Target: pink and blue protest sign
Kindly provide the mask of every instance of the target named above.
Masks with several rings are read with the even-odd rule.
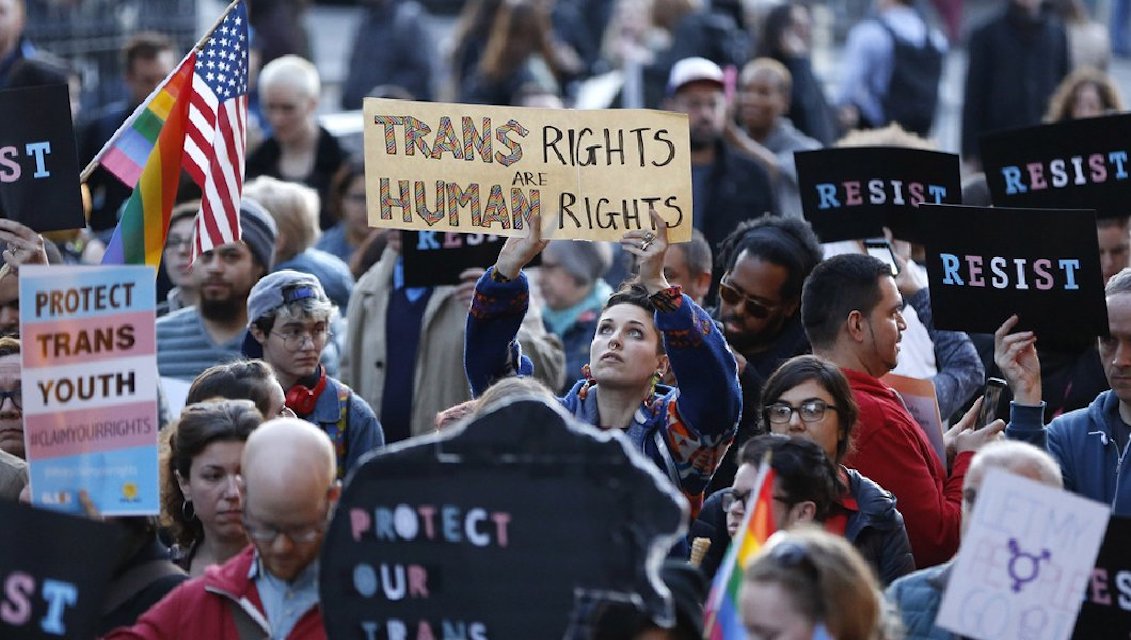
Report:
[[[159,512],[157,382],[155,324],[155,280],[152,268],[143,266],[85,267],[28,267],[20,271],[20,297],[22,393],[25,444],[33,503],[66,511],[79,512],[78,491],[85,489],[98,510],[105,515],[145,515]]]

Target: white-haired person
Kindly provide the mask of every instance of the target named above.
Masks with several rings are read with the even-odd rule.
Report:
[[[988,444],[976,453],[966,473],[963,487],[962,518],[961,530],[964,534],[985,475],[992,469],[999,469],[1034,480],[1050,487],[1064,488],[1060,468],[1050,455],[1030,444],[1012,440],[1002,440]],[[895,581],[886,591],[887,600],[898,607],[908,639],[950,640],[957,636],[937,626],[935,622],[953,566],[953,561],[917,571]]]
[[[271,127],[272,135],[261,143],[246,159],[246,179],[265,175],[305,184],[317,190],[323,206],[320,215],[320,229],[330,228],[336,221],[332,219],[326,206],[333,177],[345,161],[348,155],[331,133],[317,124],[316,113],[322,88],[317,68],[310,62],[296,55],[285,55],[268,63],[260,72],[258,78],[258,89],[263,112]]]

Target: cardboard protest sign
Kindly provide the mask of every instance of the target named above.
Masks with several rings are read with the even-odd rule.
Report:
[[[512,638],[562,638],[593,622],[591,616],[626,602],[635,603],[660,622],[674,620],[667,594],[658,583],[659,564],[686,525],[687,504],[651,461],[635,451],[620,433],[602,432],[574,420],[556,405],[520,398],[447,433],[414,439],[371,454],[351,473],[324,542],[320,567],[320,593],[328,637],[414,640],[433,637]]]
[[[523,236],[531,214],[541,212],[544,238],[603,240],[618,240],[627,230],[650,229],[649,206],[653,206],[669,226],[669,241],[688,242],[692,226],[691,176],[688,124],[686,115],[656,111],[622,109],[587,111],[417,102],[368,98],[364,101],[366,177],[369,225],[379,227]]]
[[[1105,335],[1108,327],[1094,215],[1091,211],[1071,211],[943,206],[924,206],[927,235],[926,250],[934,323],[937,328],[991,334],[1014,312],[1019,316],[1018,330],[1034,330],[1041,336],[1084,335]]]
[[[936,624],[960,635],[983,640],[1066,640],[1070,636],[1108,519],[1109,506],[995,468],[988,471],[979,489],[971,517],[947,584]]]
[[[803,212],[822,242],[859,239],[883,236],[883,227],[888,227],[896,238],[923,243],[924,237],[920,224],[919,206],[923,204],[957,204],[961,202],[960,164],[958,155],[925,150],[891,147],[844,147],[794,153]]]
[[[1127,544],[1131,537],[1131,518],[1112,516],[1110,520],[1086,592],[1085,598],[1076,622],[1073,638],[1080,640],[1108,637],[1113,638],[1131,638],[1131,549]]]
[[[898,391],[908,411],[919,425],[932,445],[934,452],[942,464],[946,465],[947,459],[943,434],[945,430],[939,408],[935,386],[931,380],[904,376],[889,372],[881,378],[883,382]]]
[[[104,515],[147,515],[159,512],[157,441],[158,424],[155,319],[155,277],[152,267],[136,266],[88,267],[21,267],[19,283],[21,332],[22,398],[27,459],[33,503],[78,513],[78,490],[87,489],[96,508]]]
[[[1095,209],[1099,218],[1131,215],[1131,161],[1127,156],[1131,138],[1131,114],[1121,114],[990,133],[981,137],[981,158],[994,206],[1029,208],[1074,209]]]
[[[7,640],[75,638],[83,639],[94,637],[102,602],[115,560],[120,556],[121,533],[112,525],[0,500],[0,595],[0,636]]]
[[[67,85],[46,85],[19,89],[0,91],[0,141],[0,216],[17,221],[39,232],[85,227],[79,180],[79,170]]]

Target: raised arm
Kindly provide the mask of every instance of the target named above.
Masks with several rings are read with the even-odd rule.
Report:
[[[522,356],[516,338],[529,304],[529,285],[522,270],[548,243],[541,238],[540,216],[535,215],[529,219],[529,234],[525,237],[510,237],[504,244],[495,265],[486,271],[478,280],[469,310],[466,328],[464,356],[465,371],[473,398],[477,397],[495,380],[515,372],[529,373],[533,370],[530,360]]]

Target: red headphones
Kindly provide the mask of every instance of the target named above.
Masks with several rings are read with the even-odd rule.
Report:
[[[319,380],[312,389],[298,382],[288,390],[285,397],[285,405],[300,416],[306,416],[312,413],[321,394],[326,387],[327,377],[324,368],[319,367]]]

